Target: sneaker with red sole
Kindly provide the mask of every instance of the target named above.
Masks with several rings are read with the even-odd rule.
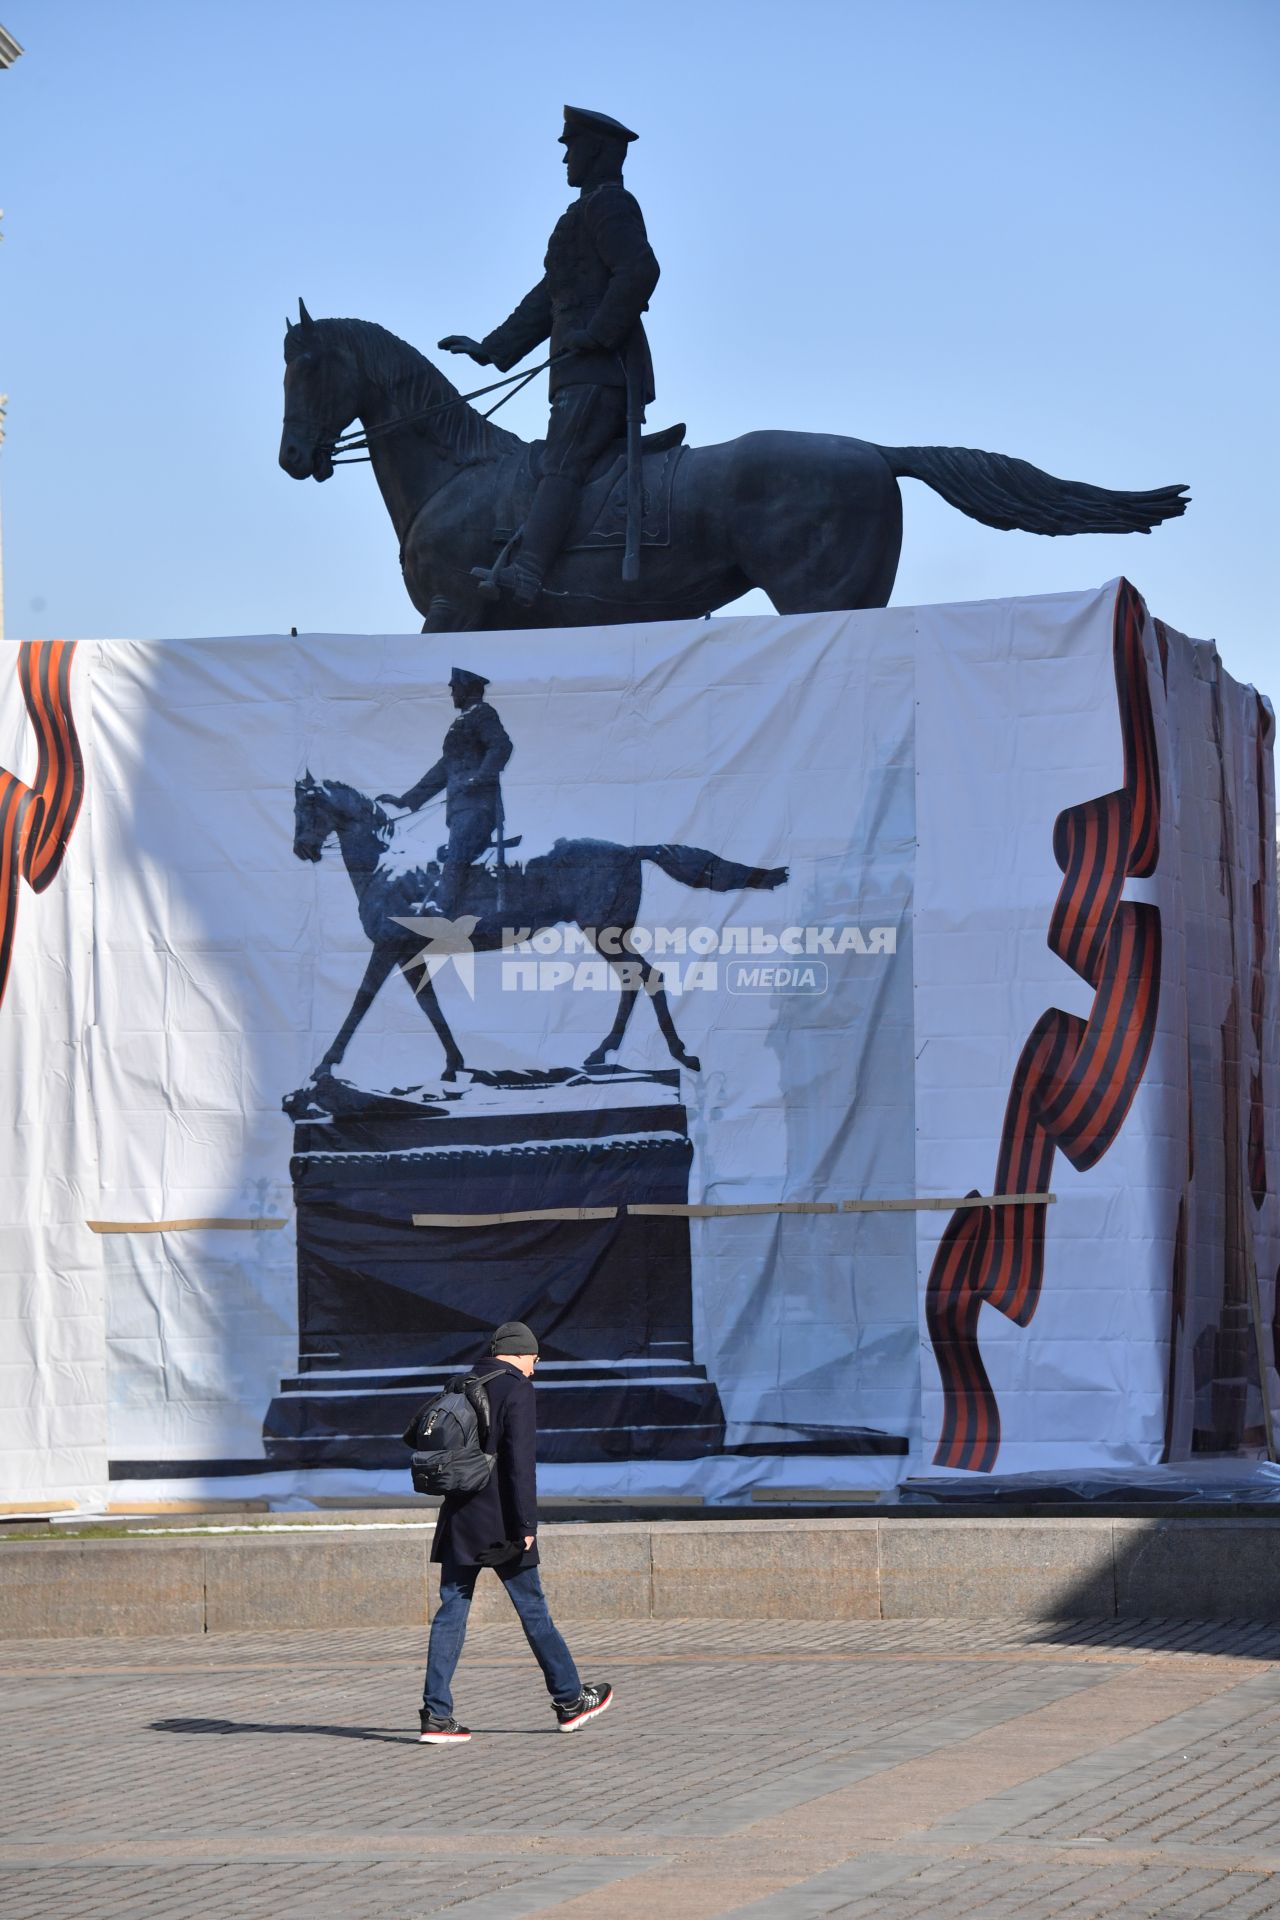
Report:
[[[563,1706],[555,1702],[555,1709],[560,1731],[572,1731],[604,1712],[613,1701],[613,1688],[607,1684],[585,1685],[576,1701]]]
[[[419,1743],[448,1745],[465,1743],[471,1739],[471,1732],[452,1717],[438,1717],[422,1709],[420,1716]]]

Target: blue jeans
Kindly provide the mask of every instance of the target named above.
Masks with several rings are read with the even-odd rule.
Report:
[[[441,1567],[439,1606],[431,1626],[423,1699],[424,1708],[439,1719],[451,1716],[453,1707],[451,1682],[463,1647],[470,1605],[481,1567],[446,1561]],[[513,1561],[510,1571],[501,1566],[495,1568],[519,1617],[524,1633],[541,1669],[552,1700],[563,1706],[576,1700],[583,1688],[568,1646],[552,1621],[536,1565],[523,1570]]]

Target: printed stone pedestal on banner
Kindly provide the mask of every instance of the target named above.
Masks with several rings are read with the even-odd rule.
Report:
[[[696,1457],[720,1450],[725,1428],[718,1395],[694,1357],[688,1219],[626,1214],[627,1204],[687,1202],[692,1149],[676,1071],[647,1074],[506,1076],[504,1087],[478,1086],[429,1108],[385,1095],[364,1114],[298,1123],[292,1167],[297,1208],[300,1348],[298,1374],[284,1381],[264,1423],[267,1457],[292,1464],[403,1468],[402,1433],[416,1408],[454,1371],[477,1360],[494,1325],[519,1318],[539,1329],[539,1456],[551,1462]],[[462,1227],[414,1226],[414,1215],[516,1213],[594,1207],[621,1209],[614,1219],[503,1221]]]

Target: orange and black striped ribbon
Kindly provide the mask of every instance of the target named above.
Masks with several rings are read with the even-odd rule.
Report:
[[[51,883],[60,867],[81,806],[85,773],[71,707],[70,680],[75,641],[26,641],[18,648],[18,673],[23,696],[37,740],[37,767],[31,785],[0,767],[0,1003],[5,995],[15,932],[20,877],[39,893]]]
[[[1158,908],[1121,899],[1125,879],[1153,874],[1159,853],[1159,764],[1142,635],[1145,609],[1134,588],[1121,581],[1114,614],[1113,658],[1123,742],[1125,777],[1122,789],[1063,811],[1055,823],[1052,848],[1064,878],[1051,919],[1047,945],[1096,990],[1088,1019],[1050,1008],[1036,1024],[1014,1070],[1001,1136],[993,1193],[1047,1192],[1057,1150],[1082,1172],[1096,1164],[1117,1137],[1140,1082],[1154,1036],[1159,996],[1161,931]],[[984,1302],[1025,1327],[1036,1312],[1043,1274],[1045,1215],[1041,1204],[957,1211],[947,1225],[931,1268],[926,1297],[927,1322],[943,1388],[943,1421],[934,1464],[957,1470],[992,1471],[1000,1444],[999,1408],[981,1357],[976,1330]]]

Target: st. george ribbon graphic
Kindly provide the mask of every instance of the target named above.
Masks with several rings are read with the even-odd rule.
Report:
[[[75,641],[25,641],[18,649],[18,673],[23,696],[36,738],[38,754],[34,781],[30,784],[0,767],[0,1003],[4,998],[15,935],[20,880],[25,880],[36,894],[46,889],[58,873],[80,809],[84,786],[83,762],[71,709],[70,680]]]
[[[1142,633],[1146,612],[1139,594],[1122,580],[1114,611],[1113,660],[1123,740],[1125,778],[1121,789],[1062,811],[1054,825],[1053,851],[1064,876],[1047,937],[1049,947],[1096,990],[1094,1006],[1087,1020],[1051,1007],[1036,1023],[1014,1070],[1001,1136],[993,1195],[1047,1192],[1054,1155],[1059,1150],[1081,1172],[1096,1164],[1116,1140],[1140,1084],[1155,1033],[1160,981],[1161,927],[1158,907],[1120,899],[1126,878],[1152,876],[1159,858],[1160,793],[1158,757]],[[932,1263],[927,1292],[927,1320],[945,1397],[942,1428],[933,1463],[954,1469],[990,1472],[1000,1446],[1000,1410],[981,1357],[977,1327],[984,1302],[1025,1328],[1038,1307],[1044,1264],[1044,1212],[1042,1204],[961,1209],[952,1215]]]

